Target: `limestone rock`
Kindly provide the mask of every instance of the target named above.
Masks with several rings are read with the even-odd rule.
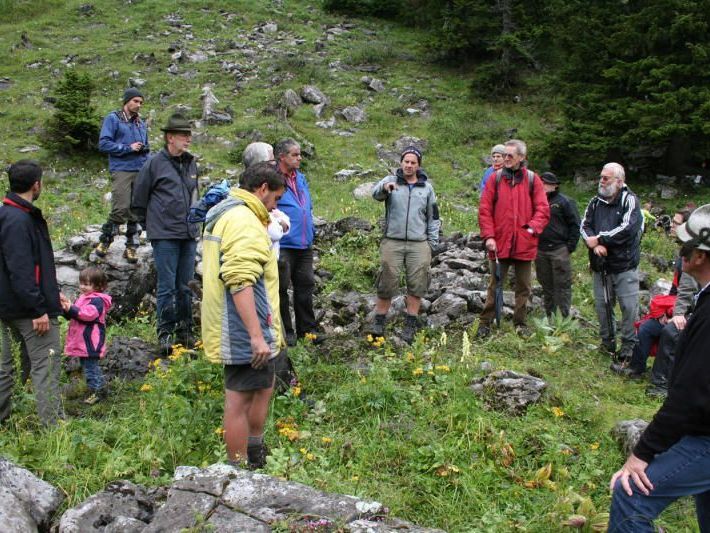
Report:
[[[360,108],[356,106],[348,106],[339,113],[343,118],[349,122],[356,124],[363,123],[366,119],[366,115],[364,111]]]
[[[3,458],[0,458],[0,524],[14,523],[19,524],[25,523],[29,520],[33,524],[34,530],[48,526],[53,514],[63,501],[63,496],[56,488],[36,476],[27,470]],[[22,528],[16,531],[24,531]]]
[[[353,194],[355,198],[361,200],[368,199],[372,199],[372,192],[377,182],[367,182],[369,183],[364,183],[360,185],[353,190]]]
[[[485,377],[475,380],[470,387],[476,395],[482,396],[486,405],[494,409],[504,411],[514,415],[522,414],[527,410],[528,406],[538,401],[547,385],[542,379],[529,375],[508,370],[494,371]]]
[[[5,531],[35,533],[38,531],[37,525],[28,512],[22,502],[12,491],[5,487],[0,486],[0,523]]]
[[[311,85],[305,85],[301,90],[301,97],[304,102],[312,104],[321,104],[325,103],[326,105],[330,103],[330,99],[319,89],[315,86]]]
[[[303,104],[300,96],[292,89],[287,89],[282,96],[281,101],[282,106],[289,110],[293,110]]]
[[[641,435],[649,424],[647,422],[641,419],[632,419],[618,422],[612,430],[612,434],[617,441],[618,441],[626,455],[630,454],[637,443]]]
[[[367,76],[362,76],[361,81],[365,86],[369,90],[376,92],[381,92],[385,90],[384,84],[381,80]]]
[[[445,313],[448,317],[453,319],[467,311],[468,307],[466,300],[456,295],[449,292],[446,292],[433,302],[432,307],[432,313]]]

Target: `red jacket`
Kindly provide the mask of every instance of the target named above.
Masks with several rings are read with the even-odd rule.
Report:
[[[479,224],[481,236],[484,242],[490,238],[494,238],[496,242],[498,258],[531,261],[535,259],[537,254],[539,236],[549,222],[550,214],[549,206],[542,182],[538,176],[534,173],[533,191],[531,195],[527,174],[524,167],[516,171],[512,180],[507,175],[505,168],[499,184],[494,173],[487,182],[479,205]],[[531,228],[534,233],[530,234],[526,228]],[[494,259],[494,254],[490,253],[489,258]],[[495,199],[497,186],[498,190],[497,201]]]

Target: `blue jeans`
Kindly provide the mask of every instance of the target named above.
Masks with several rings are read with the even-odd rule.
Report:
[[[641,373],[645,372],[650,351],[655,341],[659,339],[664,328],[664,325],[660,323],[658,319],[651,318],[642,322],[639,327],[637,335],[637,343],[634,347],[630,363],[630,367],[634,372]]]
[[[646,469],[646,474],[654,488],[647,497],[638,491],[633,481],[629,480],[634,495],[628,496],[617,481],[613,490],[608,533],[639,533],[656,531],[652,523],[670,503],[683,496],[694,495],[698,521],[701,533],[710,533],[710,436],[686,436],[666,451],[656,456]]]
[[[88,388],[91,392],[95,392],[103,388],[105,384],[104,377],[99,363],[100,359],[99,358],[85,357],[81,357],[80,361]]]
[[[156,306],[157,310],[157,334],[172,334],[177,331],[184,332],[191,331],[193,324],[191,302],[191,290],[187,284],[194,278],[195,261],[197,242],[192,239],[155,239],[151,241],[157,276]]]

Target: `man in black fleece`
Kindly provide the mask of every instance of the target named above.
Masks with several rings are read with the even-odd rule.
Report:
[[[710,204],[698,208],[676,232],[682,244],[683,272],[692,275],[702,288],[695,299],[695,309],[680,337],[675,363],[670,380],[668,397],[640,438],[632,453],[620,470],[613,475],[610,485],[613,492],[608,533],[654,531],[653,520],[671,503],[681,496],[694,495],[696,502],[697,517],[701,532],[710,532],[710,336],[707,332],[710,328]]]

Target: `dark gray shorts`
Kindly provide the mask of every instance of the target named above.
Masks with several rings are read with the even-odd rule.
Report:
[[[259,369],[252,368],[250,364],[236,365],[224,365],[224,383],[225,389],[233,391],[242,392],[267,389],[273,387],[274,383],[275,370],[274,359],[271,359],[265,366]]]

